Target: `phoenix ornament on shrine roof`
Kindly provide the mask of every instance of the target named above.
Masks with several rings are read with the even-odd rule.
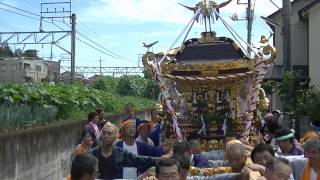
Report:
[[[215,9],[218,13],[219,11],[219,9],[229,4],[232,0],[229,0],[219,4],[213,1],[204,0],[201,2],[197,3],[194,7],[190,7],[182,4],[180,2],[179,4],[184,7],[195,12],[200,8],[201,9],[201,13],[200,14],[197,18],[197,22],[199,21],[199,17],[202,16],[202,20],[203,19],[205,23],[208,18],[210,24],[210,19],[214,20],[214,11]],[[217,16],[216,19],[218,18]]]

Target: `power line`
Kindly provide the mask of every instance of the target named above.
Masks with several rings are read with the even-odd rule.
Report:
[[[93,41],[81,33],[77,31],[78,34],[87,40],[98,46],[103,49],[117,57],[125,60],[131,61],[133,61],[127,58],[117,54],[105,48],[99,44],[94,41]]]
[[[89,38],[85,35],[78,31],[77,32],[78,34],[87,40],[93,43],[101,48],[114,55],[121,58],[121,59],[125,59],[131,61],[132,61],[132,60],[125,57],[117,54],[118,53],[115,53],[112,51],[106,48],[94,41]],[[65,24],[68,26],[70,25]]]
[[[6,11],[19,15],[33,19],[39,20],[39,19],[31,16],[19,13],[8,9],[2,8],[0,6],[0,9]]]
[[[120,60],[124,58],[122,58],[118,57],[106,52],[101,50],[102,49],[99,49],[96,47],[84,41],[77,37],[76,38],[76,39],[92,48],[104,54],[114,58],[117,59],[119,59]],[[64,29],[57,25],[58,24],[53,23],[55,26],[62,30],[64,30]],[[88,40],[93,43],[90,39],[85,36],[80,35],[83,37],[87,40]],[[65,23],[68,27],[70,26]],[[126,60],[128,59],[124,59],[125,61]],[[79,33],[78,30],[77,33]]]
[[[41,16],[32,12],[21,9],[10,5],[2,2],[0,2],[0,4],[1,4],[14,9],[27,13],[37,16]]]
[[[89,46],[94,49],[102,53],[115,58],[118,59],[117,57],[113,56],[108,53],[105,52],[101,50],[86,42],[78,38],[76,38],[77,40],[87,45],[88,46]]]
[[[8,4],[0,2],[0,4],[3,4],[4,5],[20,11],[36,16],[41,18],[42,17],[38,14],[36,14],[34,13],[23,9],[17,8]],[[33,19],[40,20],[36,18],[28,15],[23,14],[10,10],[3,8],[0,7],[0,9],[16,14],[27,17]],[[63,22],[55,19],[54,19],[52,20],[54,21],[59,22]],[[49,23],[53,23],[51,22],[46,20],[42,20]]]
[[[118,59],[118,57],[116,57],[99,49],[88,43],[82,40],[77,37],[76,38],[76,39],[85,44],[98,51],[103,53],[104,54],[105,54],[114,58]],[[64,29],[57,25],[58,24],[53,23],[55,26],[62,30],[64,30]]]
[[[79,29],[81,29],[85,32],[89,34],[94,32],[90,31],[92,30],[87,29],[87,27],[82,24],[82,23],[78,21],[77,24],[78,25],[77,28]]]
[[[33,6],[40,7],[38,6],[42,4],[40,3],[52,3],[48,1],[43,1],[43,0],[39,2],[39,4],[35,2],[32,0],[24,0],[23,1],[27,3],[25,4],[32,4]],[[53,5],[43,4],[44,6],[49,7],[53,7],[51,6],[55,7],[64,8],[61,6],[59,6],[55,4],[54,5],[52,4]]]
[[[107,52],[101,50],[89,44],[78,38],[76,38],[76,39],[85,44],[98,51],[103,53],[116,59],[123,59],[131,62],[133,61],[127,58],[117,54],[107,49],[94,41],[93,41],[86,36],[81,33],[78,30],[77,32],[78,34],[87,40],[101,48],[107,51]],[[41,16],[32,12],[28,11],[18,8],[15,7],[4,3],[0,2],[0,4],[2,4],[6,6],[10,7],[23,12],[31,14],[35,16],[41,17]],[[36,18],[28,15],[23,14],[13,11],[3,8],[0,7],[0,9],[16,14],[33,19],[40,20]],[[53,22],[43,20],[46,22],[54,24],[56,26],[62,30],[64,29],[62,28]],[[55,20],[54,21],[60,22],[62,21]],[[64,22],[69,28],[70,26]],[[108,52],[110,53],[107,53]]]
[[[122,59],[127,59],[125,60],[133,61],[123,56],[117,54],[106,48],[94,41],[90,39],[86,36],[80,32],[78,30],[77,32],[78,34],[87,40],[103,49],[108,52],[114,55],[115,56],[111,56],[113,57],[116,56]],[[13,8],[17,10],[31,14],[36,16],[41,17],[40,15],[33,13],[29,11],[28,11],[18,8],[15,7],[7,4],[5,3],[0,2],[0,4],[2,4],[9,7]],[[70,27],[69,25],[65,23],[68,27]],[[88,27],[86,28],[90,30]],[[56,23],[55,25],[57,26]],[[91,31],[93,32],[92,29]]]
[[[271,3],[279,9],[281,9],[273,0],[269,0]]]
[[[91,29],[87,26],[81,22],[79,20],[78,23],[79,26],[77,26],[78,28],[79,29],[83,31],[83,32],[87,34],[87,36],[91,38],[91,35],[96,38],[93,39],[100,44],[104,44],[109,41],[102,36],[104,35],[99,34]],[[98,37],[100,38],[97,38]]]

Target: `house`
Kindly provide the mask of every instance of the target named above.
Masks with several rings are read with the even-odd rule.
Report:
[[[52,61],[46,61],[46,62],[48,65],[48,71],[47,80],[50,82],[57,82],[59,81],[60,69],[60,62]]]
[[[6,58],[4,59],[0,59],[0,82],[33,82],[38,83],[42,81],[43,80],[53,81],[53,80],[57,79],[59,72],[59,67],[60,67],[59,63],[45,61],[41,59],[19,58]]]
[[[90,77],[89,76],[88,80],[90,84],[94,83],[97,79],[102,78],[107,76],[99,75],[95,75]]]
[[[293,70],[302,72],[303,78],[310,78],[310,85],[320,85],[320,73],[318,69],[320,66],[320,60],[319,56],[320,48],[319,44],[320,40],[320,0],[295,0],[291,2],[292,7],[291,30],[291,62]],[[266,22],[270,26],[274,32],[274,45],[277,50],[277,55],[275,67],[271,69],[266,78],[273,79],[281,79],[282,77],[283,54],[282,53],[283,46],[282,31],[282,9],[281,9],[266,17],[270,20]]]
[[[66,71],[62,73],[61,72],[59,79],[61,81],[66,83],[70,83],[71,81],[71,73],[70,71]],[[80,73],[75,72],[74,77],[74,81],[78,81],[82,82],[84,79],[84,75]]]

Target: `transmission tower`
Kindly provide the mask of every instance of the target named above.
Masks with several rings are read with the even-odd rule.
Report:
[[[40,20],[40,24],[39,31],[23,32],[0,32],[0,44],[23,45],[23,50],[26,45],[34,44],[41,45],[51,45],[50,59],[52,60],[53,54],[53,46],[57,47],[65,52],[70,55],[71,59],[71,82],[75,81],[74,80],[75,64],[75,33],[76,35],[75,25],[76,15],[71,13],[71,0],[66,0],[63,2],[51,2],[41,3],[41,10],[40,15],[35,14],[30,12],[29,13],[39,16]],[[43,22],[48,22],[53,24],[56,22],[64,22],[68,19],[71,24],[71,30],[64,30],[58,29],[60,30],[51,31],[45,30],[45,27],[43,26]],[[71,37],[71,46],[70,50],[60,45],[59,42],[69,36]],[[15,9],[19,9],[14,7]]]

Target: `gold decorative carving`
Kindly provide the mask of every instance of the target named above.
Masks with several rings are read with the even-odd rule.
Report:
[[[270,64],[275,60],[276,56],[276,49],[269,44],[269,40],[263,35],[262,34],[260,41],[261,44],[266,44],[262,49],[262,51],[263,55],[267,56],[270,55],[270,56],[265,62],[265,64]]]
[[[142,58],[142,62],[144,66],[147,70],[151,71],[151,65],[148,63],[151,62],[156,58],[154,53],[148,51],[147,53],[146,51],[146,55],[145,53]]]

